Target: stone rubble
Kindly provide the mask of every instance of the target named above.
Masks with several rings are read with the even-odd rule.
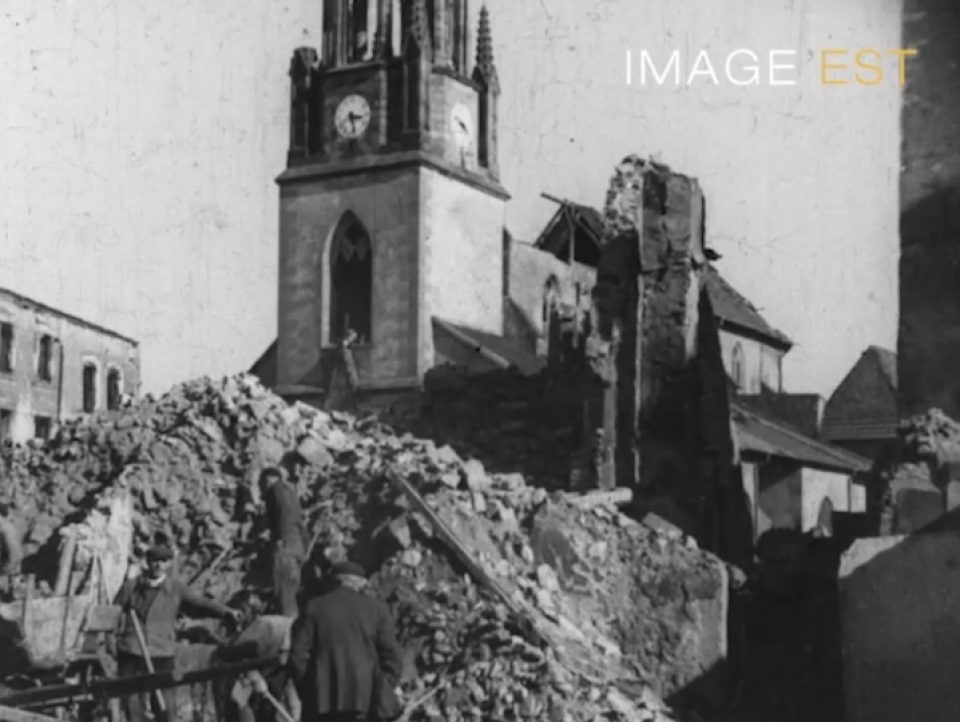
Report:
[[[407,702],[429,694],[410,720],[677,720],[661,699],[679,692],[701,673],[694,624],[701,604],[718,597],[723,565],[682,538],[630,520],[607,505],[579,508],[563,493],[528,486],[521,473],[490,473],[478,459],[463,459],[449,446],[396,433],[372,416],[360,418],[282,401],[249,375],[185,382],[159,398],[148,397],[125,409],[67,423],[48,442],[0,451],[0,501],[9,505],[24,537],[25,567],[49,586],[56,572],[60,531],[116,493],[132,495],[135,559],[162,533],[179,548],[178,572],[188,580],[218,559],[216,570],[201,576],[203,589],[215,597],[260,608],[269,582],[263,565],[265,542],[238,507],[238,490],[246,489],[258,505],[258,473],[295,447],[308,459],[315,474],[300,488],[309,533],[315,537],[318,559],[331,562],[349,555],[374,570],[370,586],[391,605],[406,655],[403,688]],[[429,521],[387,480],[388,469],[402,473],[484,568],[527,613],[518,615],[476,582],[437,539]],[[195,639],[201,623],[187,621],[184,637]]]
[[[910,417],[901,421],[898,431],[905,455],[918,459],[932,459],[938,461],[948,460],[952,461],[960,460],[960,423],[952,419],[938,409],[932,409],[925,414]]]

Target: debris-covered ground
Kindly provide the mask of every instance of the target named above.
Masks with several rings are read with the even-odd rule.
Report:
[[[109,498],[113,489],[128,488],[135,499],[134,529],[137,555],[161,532],[177,544],[179,573],[226,602],[265,592],[261,538],[237,507],[238,491],[245,487],[258,502],[257,479],[262,468],[277,463],[287,450],[299,448],[315,472],[300,488],[309,531],[316,539],[316,559],[333,560],[347,553],[374,571],[371,586],[391,604],[407,656],[403,686],[407,702],[431,694],[410,719],[648,720],[672,718],[660,699],[693,689],[722,652],[724,573],[721,563],[678,534],[649,528],[618,514],[614,507],[527,486],[521,474],[488,474],[478,460],[462,460],[451,448],[396,434],[372,417],[360,419],[281,401],[248,375],[218,380],[203,379],[178,386],[159,399],[147,398],[124,410],[66,424],[48,444],[2,450],[0,500],[9,504],[23,533],[26,566],[48,590],[57,572],[59,530]],[[481,585],[438,536],[432,524],[391,481],[391,473],[407,479],[508,597],[509,604]],[[210,630],[191,621],[184,637],[210,641]]]

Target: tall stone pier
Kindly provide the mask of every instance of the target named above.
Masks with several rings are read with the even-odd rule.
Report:
[[[697,180],[631,155],[615,169],[606,200],[604,237],[598,266],[592,346],[603,350],[594,366],[598,399],[590,405],[593,429],[602,429],[605,451],[600,483],[634,488],[637,503],[659,513],[699,539],[702,546],[723,555],[725,533],[734,527],[724,516],[728,488],[742,495],[732,462],[733,453],[727,387],[715,318],[702,283],[707,262],[704,247],[704,198]]]
[[[917,49],[917,55],[907,60],[903,101],[900,191],[901,207],[900,313],[898,347],[898,367],[901,417],[938,407],[954,418],[960,418],[960,4],[954,0],[904,0],[902,47]]]

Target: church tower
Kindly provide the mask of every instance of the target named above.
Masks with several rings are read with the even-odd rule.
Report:
[[[497,159],[497,102],[499,90],[486,7],[480,11],[473,59],[467,0],[324,0],[322,17],[322,47],[296,49],[291,64],[291,121],[288,166],[280,178],[279,321],[277,383],[281,388],[319,386],[323,353],[352,331],[358,339],[353,347],[361,389],[388,389],[417,385],[437,361],[433,341],[434,318],[496,335],[502,333],[502,238],[506,192],[500,184]]]

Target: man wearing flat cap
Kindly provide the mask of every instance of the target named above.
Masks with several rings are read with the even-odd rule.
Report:
[[[120,590],[115,603],[124,610],[117,641],[118,673],[121,677],[148,673],[145,657],[149,655],[155,671],[161,673],[173,671],[176,647],[175,624],[181,608],[184,604],[211,615],[239,621],[240,612],[192,590],[170,574],[173,556],[171,548],[162,544],[151,547],[146,554],[146,568],[138,578],[128,580]],[[127,699],[127,717],[132,722],[147,719],[141,695],[133,695]],[[176,720],[174,688],[167,688],[163,693],[168,719]],[[130,618],[135,614],[144,635],[146,650],[142,645],[135,626]]]
[[[393,720],[401,713],[396,687],[402,670],[402,655],[389,611],[383,602],[365,593],[366,575],[363,568],[353,562],[341,562],[333,566],[332,573],[338,583],[334,589],[311,600],[293,626],[290,657],[291,669],[302,699],[302,719],[335,722],[356,722],[360,720]]]
[[[261,473],[260,482],[266,509],[271,538],[270,560],[276,611],[285,616],[296,617],[298,612],[297,600],[302,578],[302,569],[307,551],[304,536],[303,517],[297,484],[307,462],[296,452],[289,452],[284,458],[282,463],[287,470],[289,481],[284,479],[280,469],[271,466]]]

